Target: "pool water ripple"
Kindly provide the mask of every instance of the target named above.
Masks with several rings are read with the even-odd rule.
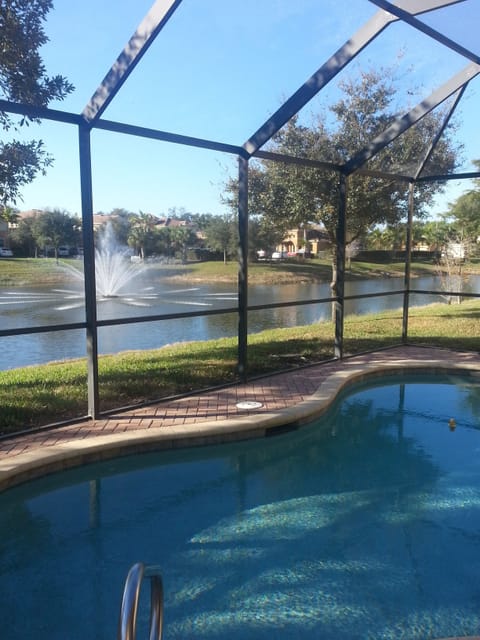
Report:
[[[478,413],[479,388],[466,380],[413,376],[401,379],[384,377],[345,392],[325,415],[315,423],[296,432],[258,441],[144,455],[91,465],[22,485],[0,495],[0,615],[2,619],[2,640],[36,636],[39,640],[111,638],[115,633],[122,587],[127,572],[132,563],[142,561],[161,566],[166,594],[164,636],[168,639],[312,639],[344,637],[373,640],[405,638],[412,640],[476,634],[480,628],[480,482]],[[142,607],[137,637],[147,637],[147,606]],[[451,417],[456,419],[456,429],[448,428]]]

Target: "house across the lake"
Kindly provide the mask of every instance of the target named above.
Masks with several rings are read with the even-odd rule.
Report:
[[[312,224],[288,230],[282,242],[276,246],[275,251],[281,255],[294,256],[312,257],[330,248],[331,244],[325,229],[321,224]]]

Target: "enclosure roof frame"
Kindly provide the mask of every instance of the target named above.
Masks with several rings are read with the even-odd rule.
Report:
[[[337,288],[333,297],[329,299],[335,306],[335,357],[343,357],[343,337],[347,191],[349,178],[354,173],[381,179],[409,182],[409,230],[413,216],[413,183],[479,178],[480,171],[431,176],[421,175],[469,84],[480,72],[480,57],[418,19],[419,15],[463,2],[468,0],[398,0],[393,4],[387,0],[367,0],[378,8],[374,15],[359,29],[242,144],[237,145],[104,119],[103,115],[153,43],[181,5],[182,0],[156,0],[103,79],[81,113],[77,114],[46,107],[0,100],[0,111],[23,115],[33,119],[44,119],[77,126],[79,139],[80,174],[84,247],[85,301],[86,323],[34,329],[39,332],[62,329],[85,328],[87,332],[87,356],[88,412],[94,418],[99,417],[98,327],[126,323],[126,318],[98,321],[96,313],[91,145],[91,133],[94,129],[231,154],[238,157],[238,220],[239,242],[238,299],[238,372],[245,379],[247,370],[248,260],[248,173],[250,159],[278,162],[337,172],[338,176],[339,196],[336,237]],[[342,164],[276,153],[264,147],[280,129],[296,115],[390,25],[400,21],[429,37],[469,61],[469,65],[454,75],[407,113],[397,118],[381,133]],[[443,121],[417,165],[413,175],[370,169],[365,165],[383,149],[451,96],[455,98]],[[407,255],[405,276],[403,335],[407,336],[410,255]],[[144,317],[130,322],[149,321],[156,318]],[[177,319],[188,314],[173,314]],[[155,319],[166,319],[165,314]]]
[[[117,95],[125,82],[180,5],[183,0],[156,0],[80,114],[4,100],[0,100],[0,110],[25,115],[32,118],[45,119],[97,129],[233,154],[246,159],[254,158],[279,161],[332,170],[348,175],[355,172],[365,175],[380,175],[397,179],[427,181],[432,180],[462,179],[476,176],[476,172],[451,173],[446,176],[420,176],[418,171],[413,175],[406,175],[396,172],[367,170],[364,165],[391,141],[403,133],[425,115],[457,91],[461,90],[457,105],[468,83],[480,70],[480,56],[423,23],[417,16],[468,0],[397,0],[396,5],[386,0],[367,0],[379,10],[348,40],[266,121],[241,145],[190,136],[103,119],[102,115]],[[274,153],[262,147],[368,45],[391,24],[402,21],[471,61],[470,65],[439,88],[407,114],[397,119],[381,134],[342,165],[323,161]],[[446,126],[447,122],[435,138],[429,152],[430,157]]]
[[[406,17],[412,17],[412,14],[421,14],[465,1],[465,0],[398,0],[398,15],[383,8],[376,12],[372,18],[366,23],[332,56],[245,142],[243,146],[249,154],[253,155],[269,140],[343,69],[364,49],[392,23],[398,20],[406,21]],[[478,57],[451,40],[443,37],[446,46],[462,49],[470,60]],[[437,32],[433,33],[437,35],[442,36]],[[404,10],[408,8],[411,13]],[[416,23],[412,25],[419,28]]]
[[[125,82],[180,4],[183,0],[156,0],[126,45],[84,109],[82,115],[86,123],[92,126],[99,118],[117,94]]]

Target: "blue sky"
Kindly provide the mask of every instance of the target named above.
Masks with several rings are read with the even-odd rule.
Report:
[[[366,0],[245,0],[184,0],[103,116],[108,119],[240,145],[378,9]],[[161,215],[174,206],[193,212],[222,213],[221,192],[226,176],[236,172],[236,161],[233,156],[97,131],[92,136],[94,187],[94,210],[107,212],[118,207]],[[45,27],[51,41],[42,50],[48,73],[65,75],[77,87],[73,95],[52,107],[80,113],[151,5],[153,0],[82,0],[81,4],[70,0],[56,0]],[[357,65],[364,66],[397,64],[401,90],[398,95],[399,113],[412,106],[406,89],[421,87],[425,96],[469,62],[403,24],[391,26],[340,75],[354,73]],[[42,138],[55,160],[54,167],[23,190],[23,202],[17,203],[20,209],[56,207],[80,213],[80,194],[76,128],[45,121],[39,128],[31,126],[28,133]],[[480,0],[469,0],[421,18],[435,28],[446,29],[448,35],[478,53],[478,29],[480,25]],[[471,160],[480,156],[480,134],[477,120],[480,80],[472,81],[460,111],[462,125],[458,138],[465,144],[464,170],[473,170]],[[336,79],[301,114],[305,121],[337,95]],[[446,205],[471,185],[465,182],[451,183],[445,196],[439,199],[431,213],[444,212]]]

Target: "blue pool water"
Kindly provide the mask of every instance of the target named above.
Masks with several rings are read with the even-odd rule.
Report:
[[[132,457],[51,476],[0,495],[0,614],[2,639],[81,640],[114,638],[124,580],[131,564],[140,561],[161,566],[165,595],[165,639],[277,639],[423,639],[480,633],[480,387],[467,379],[411,378],[404,380],[386,378],[355,389],[343,396],[323,419],[297,431],[259,441]],[[147,601],[143,601],[137,638],[147,638]],[[452,417],[457,424],[453,432],[448,425]]]

